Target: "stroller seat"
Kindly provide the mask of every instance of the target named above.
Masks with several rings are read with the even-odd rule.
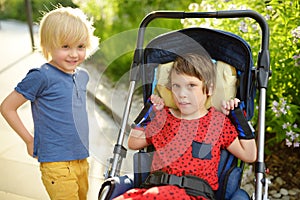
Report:
[[[234,97],[239,98],[245,106],[244,110],[246,119],[250,121],[254,114],[254,100],[256,93],[256,81],[255,76],[256,70],[253,66],[252,57],[252,53],[249,45],[239,36],[223,31],[196,27],[173,31],[160,35],[152,40],[143,49],[143,32],[145,27],[149,22],[147,16],[142,22],[137,43],[137,48],[135,52],[130,79],[131,83],[129,90],[128,98],[124,114],[126,116],[122,123],[121,130],[126,125],[128,118],[131,102],[136,81],[141,80],[143,100],[145,109],[135,122],[137,124],[141,124],[145,121],[151,120],[149,116],[147,101],[154,92],[167,99],[170,97],[170,92],[160,83],[164,81],[157,78],[160,73],[167,70],[178,55],[182,55],[188,53],[196,53],[203,47],[217,64],[218,77],[217,84],[220,83],[221,89],[227,88],[225,97],[215,96],[207,106],[213,105],[217,107],[218,98],[227,99]],[[120,134],[118,140],[119,143],[115,145],[114,153],[114,157],[111,161],[111,166],[107,179],[102,185],[99,194],[99,199],[111,199],[126,192],[129,189],[140,186],[149,174],[152,158],[153,149],[149,148],[145,150],[141,150],[134,155],[134,170],[133,174],[129,175],[120,176],[119,166],[126,153],[126,149],[122,145],[124,137]],[[226,150],[222,150],[218,171],[219,187],[217,191],[215,191],[216,199],[250,199],[249,195],[243,190],[240,187],[241,180],[244,163],[238,160]],[[263,58],[258,58],[259,62],[268,62],[268,55],[264,50],[262,53]],[[258,177],[264,172],[263,163],[258,162]],[[184,17],[176,12],[169,18],[179,18]],[[233,73],[229,73],[231,77],[225,76],[228,66]],[[158,13],[158,18],[165,14],[169,13]],[[170,107],[173,107],[172,102],[167,101]],[[153,17],[150,13],[149,21]],[[263,85],[263,80],[258,84]],[[231,88],[236,85],[235,90]],[[231,92],[227,92],[229,87]]]

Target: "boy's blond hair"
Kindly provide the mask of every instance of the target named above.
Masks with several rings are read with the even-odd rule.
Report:
[[[216,81],[216,72],[215,67],[208,53],[204,51],[199,54],[197,54],[189,53],[182,56],[178,56],[175,61],[171,71],[174,71],[179,74],[184,74],[195,77],[202,81],[203,81],[203,91],[204,93],[208,93],[209,91],[214,89]],[[169,84],[171,80],[169,76]]]
[[[87,16],[78,8],[64,7],[58,7],[44,15],[40,23],[39,35],[40,37],[40,46],[43,54],[46,59],[49,60],[51,59],[51,51],[64,45],[71,45],[69,46],[80,44],[82,43],[87,49],[86,57],[90,56],[91,51],[95,50],[98,46],[98,38],[93,35],[94,29],[92,21],[88,20]]]

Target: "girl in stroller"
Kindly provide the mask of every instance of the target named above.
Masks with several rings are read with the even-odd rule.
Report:
[[[227,116],[223,114],[227,114],[237,106],[238,100],[231,100],[223,104],[222,113],[218,112],[214,107],[206,108],[205,104],[208,98],[213,92],[216,79],[216,74],[214,65],[210,57],[207,52],[203,51],[196,54],[187,54],[177,57],[170,72],[169,79],[170,86],[177,109],[166,107],[162,98],[152,95],[151,99],[155,116],[145,129],[140,127],[132,128],[128,141],[128,147],[135,150],[144,148],[150,145],[154,145],[155,151],[150,174],[141,188],[132,189],[114,199],[118,200],[123,199],[214,199],[214,192],[218,187],[218,179],[217,172],[221,149],[225,148],[234,155],[245,162],[255,162],[257,153],[256,145],[253,134],[250,136],[238,131]]]

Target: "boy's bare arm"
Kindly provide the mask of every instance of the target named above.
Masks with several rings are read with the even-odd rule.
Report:
[[[8,123],[12,128],[22,139],[25,142],[27,146],[27,150],[29,155],[33,156],[33,137],[30,133],[26,128],[20,118],[18,114],[17,109],[27,101],[27,99],[21,94],[15,91],[14,91],[8,95],[4,100],[1,105],[1,113]]]

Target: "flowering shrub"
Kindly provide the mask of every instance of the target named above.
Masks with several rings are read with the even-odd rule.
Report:
[[[270,78],[267,90],[266,130],[267,138],[267,148],[277,143],[284,141],[288,147],[299,147],[300,137],[300,97],[299,90],[300,82],[298,77],[300,74],[300,23],[299,1],[279,1],[274,0],[266,1],[257,0],[253,1],[239,0],[225,0],[221,1],[209,0],[193,3],[189,6],[189,11],[204,11],[202,12],[221,10],[235,10],[252,9],[264,16],[268,23],[270,31],[270,54],[272,75]],[[182,21],[185,27],[195,26],[210,27],[229,31],[239,35],[249,43],[252,48],[254,63],[256,63],[260,45],[260,30],[257,24],[253,19],[246,18],[240,19],[205,19],[201,20],[187,19]],[[257,117],[257,109],[256,114],[253,119],[254,124]]]
[[[297,123],[295,121],[297,117],[298,109],[298,107],[293,105],[289,105],[285,99],[284,98],[280,98],[278,102],[274,100],[272,104],[272,108],[267,111],[267,116],[273,116],[273,119],[267,123],[272,125],[272,126],[274,130],[271,129],[270,131],[276,131],[276,132],[278,136],[273,138],[277,140],[274,142],[279,142],[283,140],[287,141],[286,142],[286,145],[290,147],[290,146],[299,147],[300,138],[299,135],[300,130]]]

